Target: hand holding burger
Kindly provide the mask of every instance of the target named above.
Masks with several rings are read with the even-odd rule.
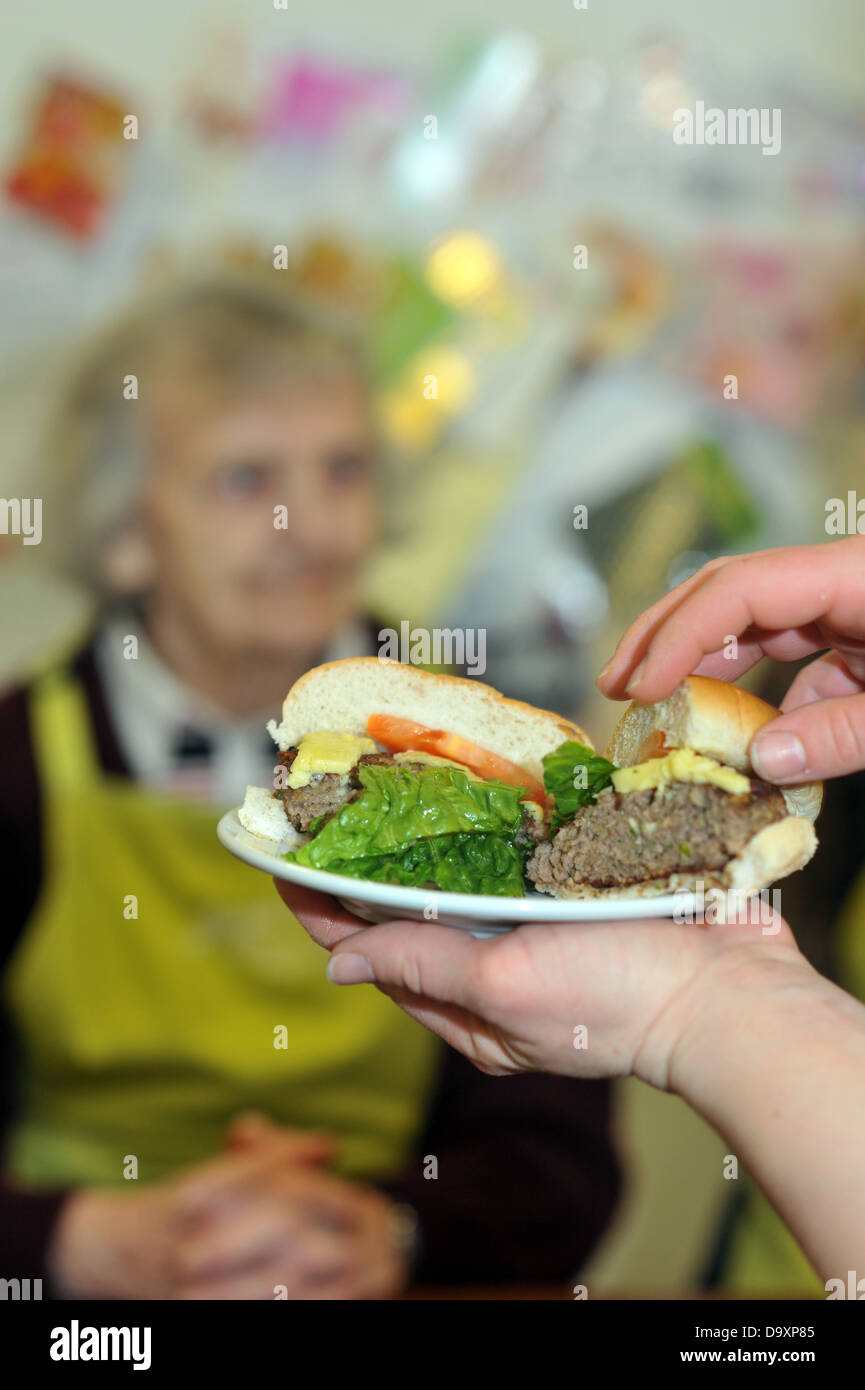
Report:
[[[816,972],[802,956],[783,921],[773,936],[747,924],[681,925],[667,921],[524,926],[504,937],[482,941],[431,923],[397,923],[365,928],[331,902],[280,882],[278,889],[316,939],[333,950],[328,972],[337,984],[373,981],[406,1010],[488,1071],[563,1070],[582,1076],[634,1075],[680,1094],[721,1132],[772,1202],[824,1279],[839,1277],[865,1260],[865,1201],[860,1156],[865,1146],[865,1008]],[[612,698],[634,697],[638,704],[663,702],[691,673],[733,679],[765,655],[785,660],[832,649],[800,674],[787,696],[782,717],[750,728],[750,770],[787,788],[865,767],[865,540],[854,537],[830,545],[772,551],[711,563],[648,610],[626,633],[598,685]],[[736,659],[725,657],[731,633],[739,639]],[[579,1026],[585,1026],[586,1047],[575,1046]]]
[[[837,542],[806,547],[787,547],[712,561],[649,608],[627,630],[597,683],[609,698],[654,701],[666,698],[689,672],[733,681],[765,656],[781,661],[795,661],[811,654],[824,653],[798,673],[782,703],[782,715],[755,738],[750,751],[755,770],[767,781],[788,785],[847,774],[865,768],[865,537],[853,536]]]

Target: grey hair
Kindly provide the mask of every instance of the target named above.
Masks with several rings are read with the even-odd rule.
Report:
[[[233,274],[184,281],[134,303],[78,355],[68,372],[46,432],[42,461],[48,474],[46,493],[61,524],[46,528],[46,559],[57,569],[98,596],[102,588],[101,561],[107,542],[133,520],[147,472],[147,444],[141,420],[150,381],[171,366],[215,383],[244,389],[290,372],[301,378],[324,373],[354,376],[369,386],[367,365],[356,332],[341,320],[299,300]],[[137,376],[140,400],[124,398],[124,377]]]

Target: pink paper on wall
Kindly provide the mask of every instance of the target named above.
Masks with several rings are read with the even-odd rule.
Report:
[[[278,66],[262,119],[261,131],[265,136],[282,140],[304,140],[324,144],[338,138],[353,117],[362,110],[373,108],[387,112],[399,110],[407,91],[403,79],[394,74],[338,66],[315,58],[305,57]]]

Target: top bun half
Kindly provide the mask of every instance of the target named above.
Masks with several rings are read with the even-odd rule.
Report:
[[[639,761],[641,747],[650,734],[661,731],[670,746],[690,748],[745,773],[755,774],[749,756],[749,743],[758,729],[781,713],[776,708],[742,688],[724,681],[704,676],[690,676],[665,700],[647,704],[633,701],[616,724],[607,749],[607,757],[621,768]],[[790,813],[815,821],[822,803],[822,782],[813,782],[794,786],[779,787]]]
[[[558,715],[503,696],[493,688],[472,679],[430,673],[385,658],[371,657],[335,661],[312,669],[296,682],[284,701],[280,725],[272,721],[267,727],[281,751],[297,745],[305,734],[325,730],[365,734],[369,715],[386,714],[457,734],[527,770],[536,780],[543,781],[542,757],[570,738],[594,747],[583,729]]]

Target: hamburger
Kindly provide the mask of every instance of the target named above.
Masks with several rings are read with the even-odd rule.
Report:
[[[779,788],[756,777],[747,752],[753,735],[780,711],[741,688],[710,677],[690,676],[665,700],[648,704],[633,702],[620,718],[603,758],[567,745],[545,760],[546,787],[555,800],[549,836],[532,852],[526,875],[536,889],[558,897],[643,896],[703,886],[749,894],[805,866],[818,845],[813,825],[822,803],[822,783]]]
[[[630,705],[619,720],[604,756],[596,752],[588,735],[570,720],[510,699],[474,680],[429,673],[377,657],[334,661],[306,673],[286,696],[280,722],[267,725],[278,750],[273,789],[249,787],[238,818],[248,831],[280,843],[285,856],[298,864],[352,877],[459,892],[522,896],[529,888],[561,898],[649,895],[702,886],[754,892],[808,863],[817,845],[813,824],[823,797],[820,783],[780,789],[757,778],[747,756],[750,739],[778,710],[736,686],[706,677],[689,676],[666,701]]]
[[[392,661],[372,657],[334,661],[311,670],[292,687],[284,702],[281,721],[267,725],[278,751],[273,789],[249,788],[238,818],[247,830],[282,844],[288,858],[302,865],[355,877],[459,892],[522,896],[525,892],[525,861],[550,828],[542,759],[568,740],[588,745],[586,732],[560,716],[505,697],[477,680],[429,673]]]

